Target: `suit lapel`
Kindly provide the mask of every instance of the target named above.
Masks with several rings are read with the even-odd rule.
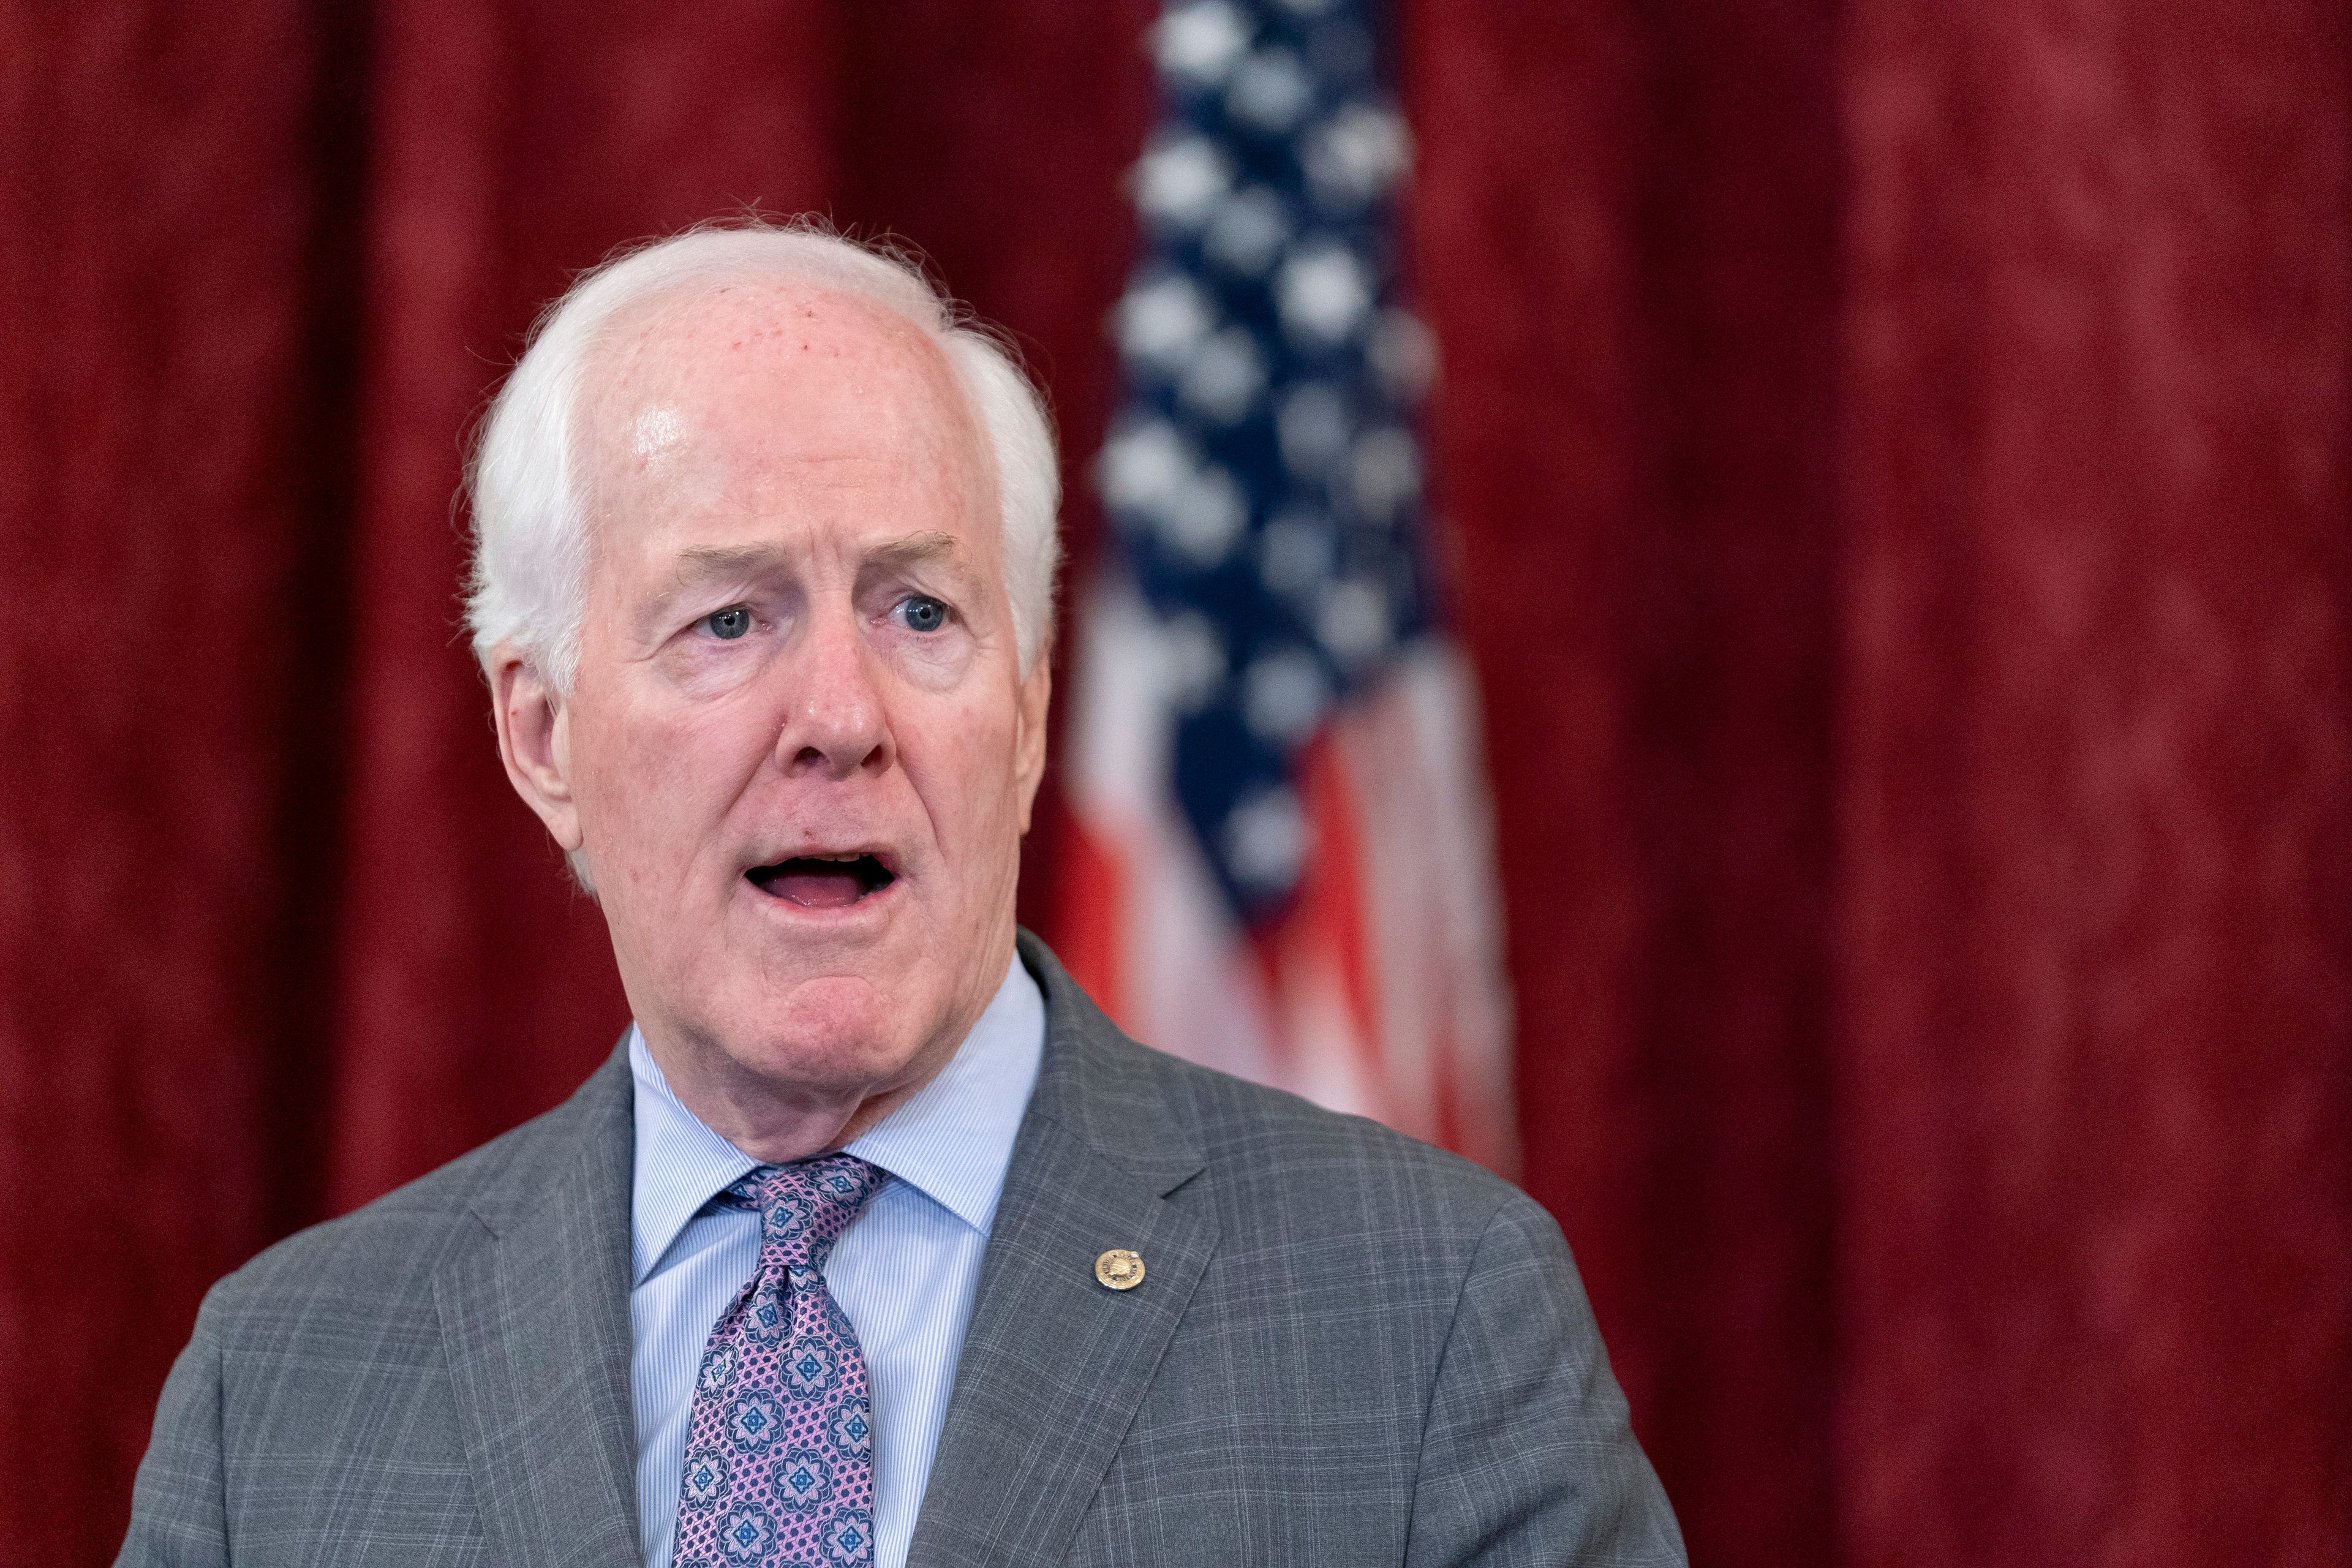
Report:
[[[638,1555],[634,1499],[635,1431],[630,1405],[629,1237],[634,1129],[631,1081],[625,1054],[617,1052],[567,1106],[575,1131],[549,1140],[543,1158],[519,1161],[513,1172],[475,1201],[475,1213],[490,1233],[436,1277],[436,1301],[459,1414],[494,1562],[534,1565],[632,1565]]]
[[[1058,1561],[1065,1552],[1123,1438],[1215,1245],[1218,1231],[1205,1206],[1171,1199],[1203,1166],[1199,1149],[1166,1103],[1146,1057],[1092,1006],[1046,951],[1024,933],[1023,954],[1047,994],[1046,1057],[1006,1175],[946,1419],[908,1557],[910,1568]],[[1144,1281],[1126,1292],[1108,1289],[1094,1277],[1098,1255],[1123,1247],[1145,1259]]]

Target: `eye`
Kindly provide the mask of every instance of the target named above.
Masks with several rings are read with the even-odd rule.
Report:
[[[747,606],[734,605],[716,612],[705,617],[704,622],[714,637],[723,640],[734,640],[741,637],[751,628],[751,614]]]
[[[896,612],[907,628],[922,633],[935,632],[942,628],[951,614],[944,603],[927,595],[914,595],[901,601],[896,607]]]

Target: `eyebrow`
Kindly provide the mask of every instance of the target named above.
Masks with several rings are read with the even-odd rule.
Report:
[[[753,570],[772,563],[788,552],[770,543],[733,546],[691,546],[680,551],[672,576],[673,583],[703,576]],[[961,556],[963,548],[954,536],[940,531],[924,531],[883,542],[867,552],[870,560],[895,565],[909,565]]]
[[[753,574],[782,561],[785,552],[772,544],[730,546],[692,546],[682,550],[660,586],[645,606],[646,615],[660,616],[680,596],[711,579]]]
[[[665,605],[698,583],[714,578],[754,574],[772,567],[785,560],[790,552],[776,545],[766,543],[728,546],[691,546],[681,551],[655,604]],[[867,552],[867,564],[899,569],[941,562],[961,565],[965,552],[959,540],[945,531],[933,530],[919,531],[883,542]]]
[[[878,563],[904,567],[940,561],[955,561],[962,555],[961,544],[951,535],[940,531],[923,531],[879,545],[869,553],[869,559]]]
[[[751,571],[772,563],[783,557],[784,552],[771,544],[734,546],[691,546],[681,551],[669,578],[673,588],[703,577]]]

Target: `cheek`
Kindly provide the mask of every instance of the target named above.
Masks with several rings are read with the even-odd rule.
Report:
[[[1013,769],[1017,731],[1011,704],[993,700],[967,702],[932,710],[902,729],[901,753],[909,776],[940,834],[943,848],[976,872],[985,868],[998,838],[1016,857],[1018,842]]]
[[[592,759],[583,771],[582,812],[593,862],[606,862],[635,881],[656,866],[685,870],[693,856],[678,852],[711,842],[713,826],[740,791],[740,780],[762,753],[758,736],[743,725],[720,723],[717,713],[658,716],[639,713],[612,716],[598,727]]]

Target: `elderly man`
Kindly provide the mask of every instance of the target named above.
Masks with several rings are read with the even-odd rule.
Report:
[[[1056,485],[1051,429],[1022,374],[912,268],[808,228],[695,231],[588,276],[550,313],[492,410],[473,478],[478,548],[471,611],[507,772],[604,912],[635,1024],[611,1058],[566,1105],[362,1210],[277,1246],[214,1289],[163,1394],[122,1563],[313,1564],[1661,1563],[1683,1559],[1671,1511],[1636,1445],[1559,1231],[1530,1200],[1475,1167],[1380,1129],[1159,1055],[1123,1037],[1013,918],[1018,849],[1044,765]]]

